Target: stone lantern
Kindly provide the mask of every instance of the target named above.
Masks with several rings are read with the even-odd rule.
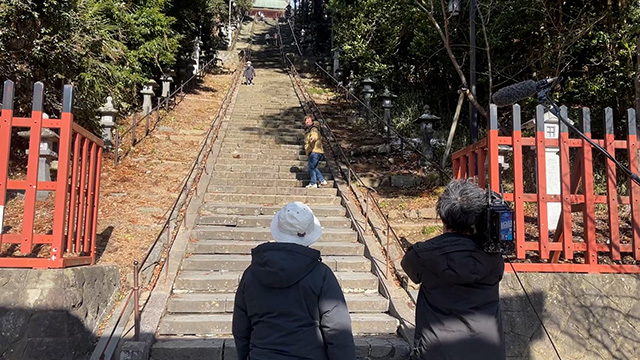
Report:
[[[173,76],[175,76],[175,72],[172,70],[166,70],[160,78],[162,85],[161,97],[165,98],[165,99],[169,97],[171,93],[171,85],[174,81]]]
[[[365,111],[368,117],[370,110],[370,103],[374,92],[373,88],[373,84],[375,83],[371,78],[367,77],[362,81],[363,87],[362,93],[363,93],[364,100],[366,107]]]
[[[344,72],[340,69],[339,69],[335,72],[335,76],[338,81],[338,84],[340,87],[343,86],[343,80]]]
[[[337,72],[340,67],[339,57],[340,55],[340,51],[339,47],[335,47],[337,48],[333,49],[333,69],[334,73],[333,74],[335,78],[337,76]]]
[[[57,159],[58,155],[54,150],[54,144],[59,143],[59,135],[50,129],[46,128],[42,128],[41,133],[38,169],[38,181],[41,182],[45,181],[50,182],[51,180],[51,164],[53,160]],[[36,199],[40,201],[45,201],[48,197],[51,191],[39,190],[36,195]],[[29,140],[31,134],[31,130],[18,132],[19,136]],[[43,113],[43,119],[49,119],[49,116],[45,113]],[[26,152],[27,156],[31,152],[27,148]]]
[[[433,120],[439,120],[440,118],[430,113],[430,109],[428,105],[425,105],[423,109],[423,114],[416,120],[420,125],[423,135],[423,154],[427,160],[433,160],[433,152],[431,146],[431,141],[433,134]]]
[[[388,137],[389,135],[391,123],[391,109],[393,106],[392,100],[398,96],[392,94],[386,87],[382,96],[383,100],[382,105],[384,112],[385,132]]]
[[[355,94],[355,76],[353,71],[350,71],[349,80],[347,85],[348,91],[351,95]]]
[[[143,95],[143,112],[142,116],[145,116],[151,112],[153,108],[153,104],[152,99],[155,94],[154,90],[158,85],[156,81],[152,79],[147,82],[143,87],[140,93]]]
[[[112,102],[113,100],[111,96],[106,98],[106,103],[101,107],[97,110],[101,113],[100,124],[102,125],[103,129],[102,137],[104,142],[104,148],[107,152],[113,149],[113,143],[112,130],[116,125],[116,116],[118,111],[114,106]]]

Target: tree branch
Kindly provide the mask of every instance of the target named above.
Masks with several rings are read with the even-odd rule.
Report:
[[[486,119],[489,120],[489,115],[483,106],[479,104],[476,98],[468,89],[468,82],[457,60],[454,55],[449,42],[448,42],[445,34],[437,21],[434,17],[432,12],[427,10],[421,2],[421,0],[415,0],[418,7],[425,12],[428,18],[435,28],[443,41],[449,57],[461,81],[465,95],[468,99],[478,111],[478,113]]]

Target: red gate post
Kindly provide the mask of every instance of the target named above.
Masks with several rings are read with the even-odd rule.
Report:
[[[607,169],[606,173],[607,177],[607,197],[609,218],[610,238],[610,250],[612,260],[620,260],[620,237],[618,213],[618,197],[617,190],[616,167],[612,160],[607,159]],[[612,108],[608,107],[605,110],[605,133],[604,146],[609,153],[615,157],[615,149],[614,145],[615,137],[614,133],[613,116]]]
[[[14,84],[11,80],[4,81],[2,111],[0,114],[0,249],[1,249],[3,237],[4,217],[4,211],[6,204],[6,198],[8,178],[9,159],[12,128],[14,89]]]
[[[632,245],[633,256],[636,261],[640,259],[640,185],[629,179],[630,191],[631,219],[630,220],[632,228]],[[627,145],[629,160],[629,167],[632,173],[638,174],[638,149],[636,121],[636,111],[633,109],[628,109],[628,134]]]
[[[525,239],[524,206],[523,162],[522,149],[521,116],[521,108],[516,103],[513,107],[513,127],[512,138],[513,160],[514,188],[514,202],[515,232],[516,256],[519,259],[524,259],[526,256]]]

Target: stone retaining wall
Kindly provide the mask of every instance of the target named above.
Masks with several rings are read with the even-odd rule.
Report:
[[[87,359],[96,343],[95,331],[101,319],[111,306],[111,302],[120,283],[117,266],[102,266],[98,265],[64,269],[33,270],[29,269],[0,269],[0,360],[37,360],[47,359],[66,360]]]
[[[640,359],[640,299],[640,275],[594,274],[560,274],[518,273],[534,306],[541,316],[563,360],[620,359]],[[554,349],[531,308],[522,289],[513,273],[506,273],[501,285],[502,314],[506,339],[508,359],[526,359],[539,360],[557,359]]]

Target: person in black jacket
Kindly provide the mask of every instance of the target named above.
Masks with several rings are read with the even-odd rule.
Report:
[[[504,270],[504,263],[500,254],[486,254],[474,238],[475,225],[486,204],[486,193],[474,183],[464,180],[453,180],[447,187],[437,203],[436,210],[443,223],[444,234],[425,242],[418,243],[409,248],[400,264],[412,281],[420,285],[416,308],[416,331],[411,359],[450,360],[502,360],[506,358],[499,302],[499,286]]]
[[[351,327],[351,321],[343,293],[334,274],[328,266],[321,262],[320,252],[308,247],[319,239],[322,233],[321,225],[308,206],[300,202],[286,204],[274,217],[271,224],[271,232],[275,242],[262,244],[252,250],[252,264],[245,270],[235,296],[232,329],[239,360],[356,360],[355,348]]]

